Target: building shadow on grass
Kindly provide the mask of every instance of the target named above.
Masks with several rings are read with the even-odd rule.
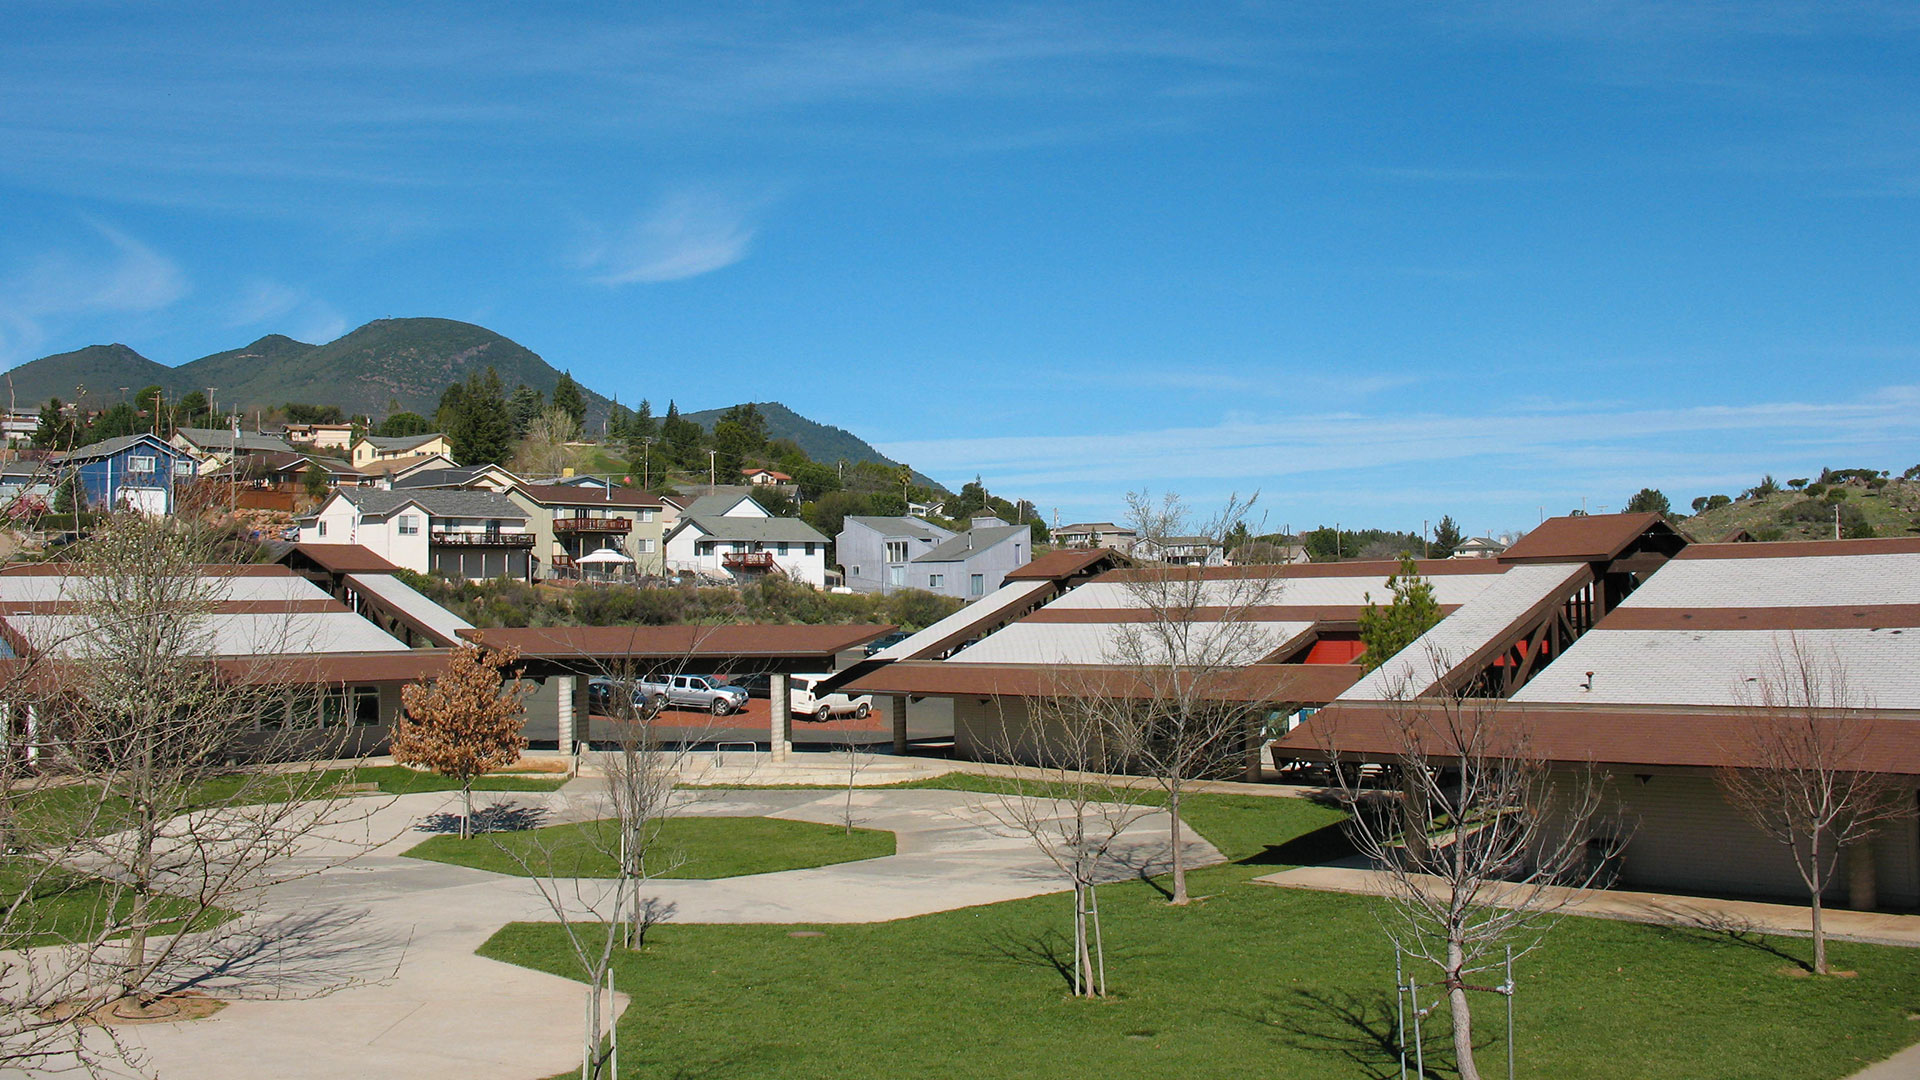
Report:
[[[477,833],[528,831],[540,827],[551,815],[550,809],[543,805],[523,805],[502,801],[478,808],[474,811],[472,832]],[[461,831],[462,815],[454,812],[439,812],[425,816],[415,827],[415,831],[438,834],[457,834]]]
[[[1269,845],[1259,852],[1236,861],[1237,865],[1286,867],[1331,865],[1356,858],[1359,854],[1344,823],[1332,823],[1277,845]]]
[[[1775,957],[1809,974],[1813,972],[1811,960],[1788,951],[1775,942],[1762,930],[1749,921],[1732,915],[1703,911],[1678,905],[1669,905],[1661,907],[1660,912],[1673,922],[1651,924],[1648,929],[1655,934],[1692,943],[1726,942]]]
[[[1286,994],[1262,994],[1262,1000],[1240,1013],[1244,1020],[1276,1032],[1282,1045],[1318,1055],[1334,1055],[1352,1064],[1371,1080],[1397,1080],[1402,1074],[1402,1060],[1397,1028],[1395,995],[1389,990],[1366,994],[1299,989]],[[1427,1046],[1425,1073],[1415,1073],[1413,1054],[1407,1056],[1405,1076],[1421,1075],[1432,1080],[1453,1080],[1458,1074],[1445,1059],[1450,1057],[1448,1032],[1424,1032]]]

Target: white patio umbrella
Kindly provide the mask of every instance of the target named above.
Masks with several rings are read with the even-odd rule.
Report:
[[[604,547],[577,559],[579,565],[589,565],[630,564],[635,560],[609,547]]]

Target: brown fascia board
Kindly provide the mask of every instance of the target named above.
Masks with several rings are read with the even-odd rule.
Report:
[[[1101,665],[958,664],[940,661],[897,661],[851,682],[844,688],[848,693],[901,694],[919,697],[966,697],[1070,698],[1080,696],[1138,699],[1154,697],[1151,681],[1135,669]],[[1330,701],[1358,680],[1362,673],[1357,665],[1307,665],[1255,664],[1225,674],[1201,695],[1212,700],[1314,704]]]
[[[489,648],[515,648],[522,658],[556,661],[631,660],[697,660],[720,663],[734,658],[828,660],[841,651],[862,645],[896,629],[890,625],[772,625],[738,624],[713,626],[626,626],[469,629],[461,631],[462,637]]]
[[[1251,578],[1297,579],[1334,577],[1349,578],[1383,578],[1401,573],[1402,563],[1394,560],[1364,560],[1347,562],[1208,567],[1141,567],[1118,569],[1106,572],[1092,579],[1100,583],[1151,580],[1158,578],[1217,580],[1239,580]],[[1422,577],[1495,574],[1503,573],[1509,568],[1496,559],[1464,559],[1434,560],[1415,560],[1416,570]]]
[[[1296,622],[1354,624],[1366,608],[1362,605],[1280,605],[1244,607],[1201,606],[1179,613],[1183,622]],[[1158,621],[1167,617],[1166,613],[1144,608],[1041,608],[1018,621],[1025,623],[1072,624],[1132,624]],[[1442,615],[1456,611],[1460,605],[1439,605]]]
[[[1132,560],[1111,548],[1065,549],[1052,552],[1034,559],[1005,575],[1004,580],[1062,580],[1079,574],[1105,560],[1112,560],[1121,564],[1128,564]]]
[[[329,573],[335,574],[366,573],[396,574],[401,568],[362,545],[347,543],[298,543],[288,550],[283,560],[297,553]]]
[[[1752,767],[1751,756],[1743,750],[1754,723],[1766,720],[1766,710],[1658,707],[1540,706],[1491,701],[1461,703],[1461,709],[1486,708],[1494,723],[1511,732],[1525,756],[1550,763],[1580,766],[1730,768]],[[1404,754],[1403,718],[1430,748],[1447,745],[1438,725],[1439,706],[1422,715],[1417,702],[1400,705],[1389,703],[1339,703],[1321,710],[1274,743],[1284,754],[1319,761],[1334,756],[1392,763]],[[1871,723],[1856,766],[1862,771],[1920,777],[1920,714],[1850,710]],[[1436,751],[1429,755],[1438,761],[1451,757]]]
[[[1896,538],[1693,544],[1682,550],[1675,559],[1736,559],[1845,556],[1881,554],[1920,554],[1920,537],[1900,537]]]
[[[1843,629],[1890,630],[1895,633],[1920,626],[1920,604],[1889,604],[1885,605],[1843,605],[1723,608],[1657,608],[1626,606],[1617,608],[1596,625],[1595,630],[1647,630],[1762,631]]]

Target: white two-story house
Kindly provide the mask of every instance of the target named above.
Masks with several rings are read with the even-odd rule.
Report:
[[[527,580],[531,574],[530,555],[537,538],[528,529],[528,514],[505,496],[491,491],[449,489],[383,490],[368,488],[340,488],[312,513],[298,519],[302,544],[357,544],[406,569],[469,580],[505,577]]]
[[[743,583],[776,571],[793,580],[821,587],[825,584],[827,538],[799,518],[776,518],[747,496],[715,495],[698,498],[685,507],[664,539],[667,573],[692,572],[711,578],[725,577]]]

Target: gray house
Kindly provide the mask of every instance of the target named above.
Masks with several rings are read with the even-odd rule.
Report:
[[[953,537],[954,532],[916,517],[896,516],[847,516],[836,539],[836,560],[844,572],[846,586],[857,592],[879,592],[909,586],[909,564]]]
[[[849,516],[837,538],[836,558],[846,574],[846,585],[856,591],[872,592],[913,587],[966,600],[997,590],[1008,572],[1031,561],[1030,529],[991,517],[974,518],[968,531],[956,533],[919,518]]]

